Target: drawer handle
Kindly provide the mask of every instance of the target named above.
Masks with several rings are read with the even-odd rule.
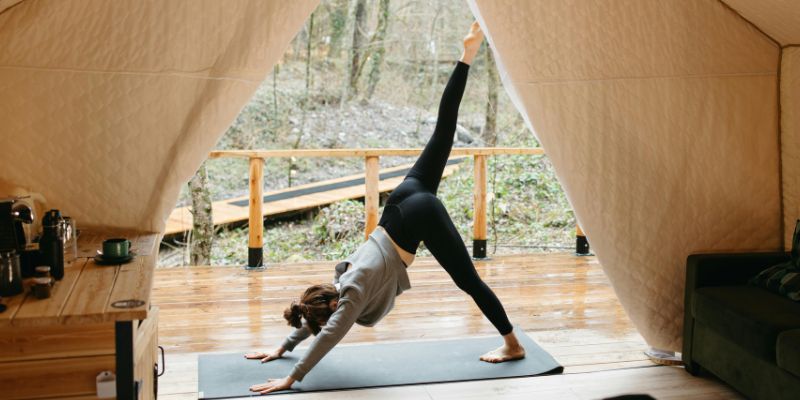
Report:
[[[162,376],[165,372],[166,368],[165,359],[165,351],[163,347],[159,345],[160,346],[157,346],[160,351],[161,355],[161,362],[160,364],[162,368],[161,367],[161,372],[156,374],[158,377]]]

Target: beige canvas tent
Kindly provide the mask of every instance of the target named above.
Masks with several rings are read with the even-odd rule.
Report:
[[[520,1],[470,0],[470,6],[484,28],[497,58],[505,87],[549,155],[579,219],[629,315],[652,346],[679,350],[682,309],[683,268],[687,254],[700,251],[775,249],[781,247],[800,210],[799,145],[800,47],[800,4],[790,0],[692,0]],[[5,192],[37,193],[47,206],[65,209],[85,224],[160,231],[178,193],[252,94],[316,5],[314,0],[272,1],[0,0],[0,127],[3,155],[0,159],[0,181]]]

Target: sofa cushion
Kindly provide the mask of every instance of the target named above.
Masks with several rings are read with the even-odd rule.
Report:
[[[774,293],[785,296],[794,301],[800,302],[800,268],[796,267],[795,260],[792,260],[769,267],[751,279],[748,284],[764,288]]]
[[[783,331],[800,328],[800,304],[757,287],[747,286],[724,286],[722,287],[704,287],[695,290],[692,303],[692,313],[695,318],[756,356],[768,361],[775,362],[777,337]]]
[[[800,378],[800,329],[793,330],[782,332],[778,337],[776,350],[777,362],[778,366],[790,373]]]

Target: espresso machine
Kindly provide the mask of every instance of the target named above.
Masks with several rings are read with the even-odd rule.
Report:
[[[31,208],[18,197],[11,198],[0,198],[0,250],[15,250],[20,253],[24,251],[29,241],[23,226],[33,224],[35,217]]]
[[[33,224],[35,217],[34,213],[30,206],[21,200],[25,198],[16,197],[0,199],[0,252],[7,253],[13,251],[20,256],[21,271],[22,277],[30,277],[34,275],[35,266],[40,264],[41,256],[37,244],[32,242],[31,238],[32,234],[27,232],[31,230],[30,228],[26,230],[26,225],[29,227]]]

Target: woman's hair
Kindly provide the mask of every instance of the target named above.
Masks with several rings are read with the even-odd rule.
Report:
[[[321,284],[309,287],[302,295],[299,302],[293,300],[290,306],[284,312],[284,317],[288,322],[288,324],[296,328],[302,328],[301,317],[305,318],[309,327],[314,335],[318,334],[333,312],[329,306],[330,301],[339,298],[339,294],[334,285],[328,284]]]

